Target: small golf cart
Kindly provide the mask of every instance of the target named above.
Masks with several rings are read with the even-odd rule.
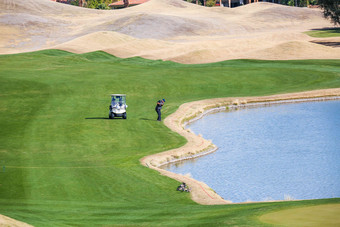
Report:
[[[110,119],[114,119],[116,117],[121,117],[124,119],[126,119],[126,108],[128,107],[126,104],[126,95],[124,94],[112,94],[111,97],[111,103],[109,107],[110,111],[109,113],[109,117]]]

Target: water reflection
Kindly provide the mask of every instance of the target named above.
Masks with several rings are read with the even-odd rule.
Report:
[[[196,163],[198,158],[192,158],[194,159],[183,160],[172,163],[170,163],[160,166],[164,169],[169,169],[173,167],[178,168],[183,167],[183,166],[188,164],[191,165],[189,164],[194,164]]]

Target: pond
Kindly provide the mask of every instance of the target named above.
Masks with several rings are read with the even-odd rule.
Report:
[[[172,172],[183,174],[189,174],[194,178],[207,184],[225,199],[233,202],[314,199],[340,197],[340,99],[331,101],[294,103],[248,108],[233,111],[221,112],[208,115],[190,124],[189,128],[196,134],[200,134],[207,139],[211,139],[213,143],[219,147],[217,151],[208,155],[194,159],[171,164],[161,167]]]

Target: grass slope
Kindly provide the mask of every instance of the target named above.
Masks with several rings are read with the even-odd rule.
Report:
[[[155,104],[158,99],[165,98],[167,103],[163,109],[164,117],[175,111],[181,103],[208,98],[234,96],[255,96],[325,88],[340,87],[340,60],[278,61],[235,60],[211,64],[195,65],[184,65],[168,62],[147,60],[139,58],[121,59],[102,52],[96,52],[78,55],[56,50],[47,50],[33,53],[0,56],[0,89],[1,93],[0,114],[0,213],[37,226],[98,225],[227,225],[237,225],[241,226],[261,224],[256,217],[262,214],[286,208],[320,204],[340,203],[340,199],[333,199],[277,203],[264,203],[244,205],[212,206],[202,206],[191,201],[188,195],[174,191],[178,183],[139,164],[139,159],[144,156],[180,146],[186,143],[184,139],[156,121]],[[111,93],[127,93],[128,120],[107,120]]]
[[[319,38],[335,37],[339,37],[340,35],[340,28],[331,28],[329,29],[317,29],[310,31],[304,32],[308,35],[312,37]]]

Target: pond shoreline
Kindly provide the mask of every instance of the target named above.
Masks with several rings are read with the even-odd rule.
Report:
[[[166,164],[194,158],[211,153],[219,148],[210,141],[205,139],[200,135],[196,135],[189,129],[185,129],[185,126],[191,122],[195,121],[210,113],[222,111],[229,109],[247,108],[248,107],[278,104],[302,102],[315,101],[322,101],[340,99],[340,87],[334,89],[316,90],[312,91],[293,93],[256,97],[233,97],[209,99],[182,104],[177,111],[166,118],[164,124],[173,131],[178,133],[186,138],[188,142],[182,147],[163,152],[145,157],[140,160],[142,165],[156,170],[163,175],[170,177],[180,182],[185,182],[192,188],[191,197],[197,203],[206,205],[227,204],[232,202],[223,199],[207,185],[192,178],[170,172],[160,168],[161,166]]]

